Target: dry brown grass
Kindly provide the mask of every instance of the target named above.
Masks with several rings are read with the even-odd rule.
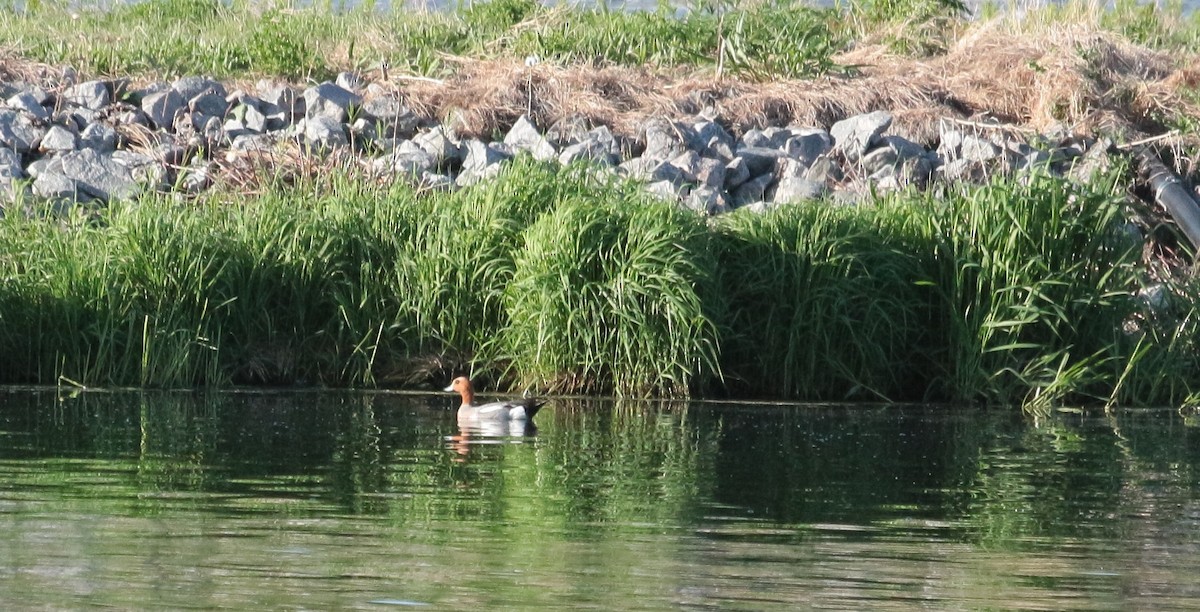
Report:
[[[927,144],[936,140],[940,118],[986,117],[1043,131],[1058,124],[1083,134],[1107,131],[1132,138],[1158,129],[1163,118],[1181,115],[1200,118],[1200,110],[1179,93],[1184,87],[1196,87],[1200,77],[1194,58],[1175,57],[1132,44],[1120,36],[1089,25],[1048,27],[1032,32],[1015,32],[994,22],[978,24],[964,31],[943,56],[920,59],[897,56],[882,45],[862,46],[837,58],[841,64],[859,66],[859,76],[760,83],[715,78],[703,73],[680,74],[632,68],[540,65],[529,67],[516,60],[457,60],[460,69],[445,82],[397,80],[394,88],[415,110],[435,120],[452,119],[462,135],[488,136],[504,132],[523,112],[543,129],[565,116],[581,115],[633,138],[646,116],[689,117],[709,106],[737,132],[772,125],[796,124],[825,127],[850,115],[882,109],[892,111],[896,120],[892,131]]]

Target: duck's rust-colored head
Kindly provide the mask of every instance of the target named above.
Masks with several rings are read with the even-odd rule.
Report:
[[[452,380],[451,384],[443,390],[445,391],[458,393],[461,397],[463,406],[471,406],[474,402],[474,391],[471,383],[468,377],[464,376],[459,376]]]

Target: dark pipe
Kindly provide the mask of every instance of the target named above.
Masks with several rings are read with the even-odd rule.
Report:
[[[1157,156],[1146,147],[1140,147],[1134,152],[1139,164],[1139,173],[1149,185],[1157,202],[1164,206],[1172,218],[1188,239],[1194,250],[1200,245],[1200,208],[1180,179],[1161,162]]]

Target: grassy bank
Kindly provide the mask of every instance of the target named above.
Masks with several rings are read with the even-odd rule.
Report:
[[[1140,245],[1125,234],[1120,190],[1111,179],[1084,188],[1048,178],[926,195],[894,195],[868,207],[789,206],[768,214],[735,213],[710,222],[623,184],[599,184],[585,172],[522,161],[491,183],[451,194],[415,194],[403,186],[383,188],[350,179],[255,197],[216,197],[183,205],[157,196],[63,219],[8,215],[0,225],[0,382],[167,386],[250,384],[390,385],[437,382],[463,366],[500,385],[559,391],[757,396],[811,399],[972,400],[1042,406],[1068,401],[1112,401],[1124,404],[1181,402],[1197,389],[1194,290],[1185,289],[1154,317],[1145,316],[1132,293],[1141,287]]]

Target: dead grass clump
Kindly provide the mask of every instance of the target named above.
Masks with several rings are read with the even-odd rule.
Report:
[[[1180,95],[1181,89],[1200,83],[1200,70],[1171,55],[1135,45],[1122,37],[1089,24],[1060,25],[1019,33],[992,21],[967,28],[945,54],[930,58],[901,57],[882,45],[862,46],[837,58],[839,64],[859,67],[859,76],[763,82],[719,79],[702,70],[679,74],[637,68],[539,65],[529,66],[515,59],[481,60],[453,59],[460,68],[446,82],[423,79],[399,80],[396,88],[409,106],[434,120],[454,119],[460,134],[486,137],[503,133],[524,113],[543,129],[567,116],[581,116],[629,137],[636,137],[640,123],[651,115],[679,120],[711,107],[735,133],[765,126],[795,124],[824,127],[851,115],[885,109],[896,117],[894,132],[926,144],[936,142],[940,118],[985,117],[1041,130],[1062,125],[1082,134],[1107,129],[1130,135],[1156,131],[1176,117],[1200,117],[1200,109]]]

